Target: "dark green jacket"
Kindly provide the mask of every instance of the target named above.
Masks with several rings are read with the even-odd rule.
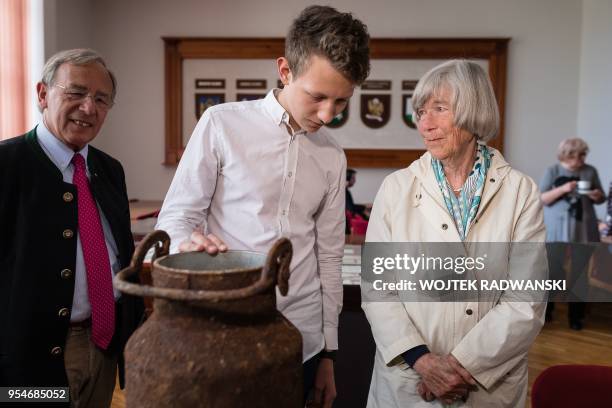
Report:
[[[0,143],[0,386],[67,386],[63,352],[69,324],[69,316],[61,317],[58,310],[71,307],[73,299],[78,225],[76,186],[64,182],[60,171],[47,156],[39,145],[35,129],[26,134]],[[119,259],[122,268],[128,265],[134,249],[130,225],[129,208],[123,169],[119,162],[90,145],[88,156],[92,192],[110,225],[119,253]],[[117,304],[117,328],[109,352],[120,353],[129,337],[141,320],[143,313],[142,299],[122,295]],[[123,378],[122,354],[120,354],[120,377]],[[66,192],[71,193],[75,199],[65,200]],[[66,229],[73,231],[72,237],[65,233]]]

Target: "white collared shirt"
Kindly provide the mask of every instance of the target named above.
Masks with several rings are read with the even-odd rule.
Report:
[[[171,252],[176,252],[180,243],[188,239],[194,230],[215,234],[232,249],[267,252],[278,238],[287,236],[294,245],[288,296],[284,297],[277,293],[277,307],[302,333],[304,362],[323,349],[337,349],[338,316],[342,305],[341,263],[344,244],[346,159],[341,147],[323,130],[312,133],[290,131],[289,115],[278,102],[272,89],[263,100],[221,104],[207,109],[192,133],[160,212],[156,229],[166,230],[172,239]]]
[[[36,128],[37,139],[41,147],[49,158],[61,172],[65,183],[73,184],[74,165],[71,162],[75,152],[69,147],[62,142],[50,132],[42,122]],[[75,268],[75,286],[70,318],[70,322],[77,322],[85,320],[91,316],[91,308],[88,296],[88,291],[87,278],[80,235],[77,230],[77,244]],[[106,246],[108,251],[111,271],[112,274],[116,274],[120,270],[120,265],[118,255],[118,250],[109,224],[99,205],[98,206],[98,211],[100,215]],[[88,144],[78,152],[85,158],[87,177],[90,178],[89,168],[87,164],[88,150]],[[119,299],[120,293],[117,289],[113,289],[115,299]]]

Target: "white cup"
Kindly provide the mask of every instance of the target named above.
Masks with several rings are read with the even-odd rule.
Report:
[[[580,191],[589,191],[591,187],[591,182],[587,180],[581,180],[577,182],[577,189]]]

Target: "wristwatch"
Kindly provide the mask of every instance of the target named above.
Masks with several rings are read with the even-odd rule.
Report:
[[[321,357],[319,358],[324,358],[329,359],[335,362],[336,360],[337,350],[322,350],[319,355]]]

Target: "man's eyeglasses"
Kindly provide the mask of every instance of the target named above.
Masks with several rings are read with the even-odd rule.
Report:
[[[109,95],[101,94],[97,94],[93,95],[89,93],[86,89],[74,87],[67,87],[63,85],[59,84],[52,85],[64,90],[63,94],[68,101],[82,103],[87,97],[91,97],[94,103],[98,109],[104,111],[108,111],[114,104],[114,103]]]

